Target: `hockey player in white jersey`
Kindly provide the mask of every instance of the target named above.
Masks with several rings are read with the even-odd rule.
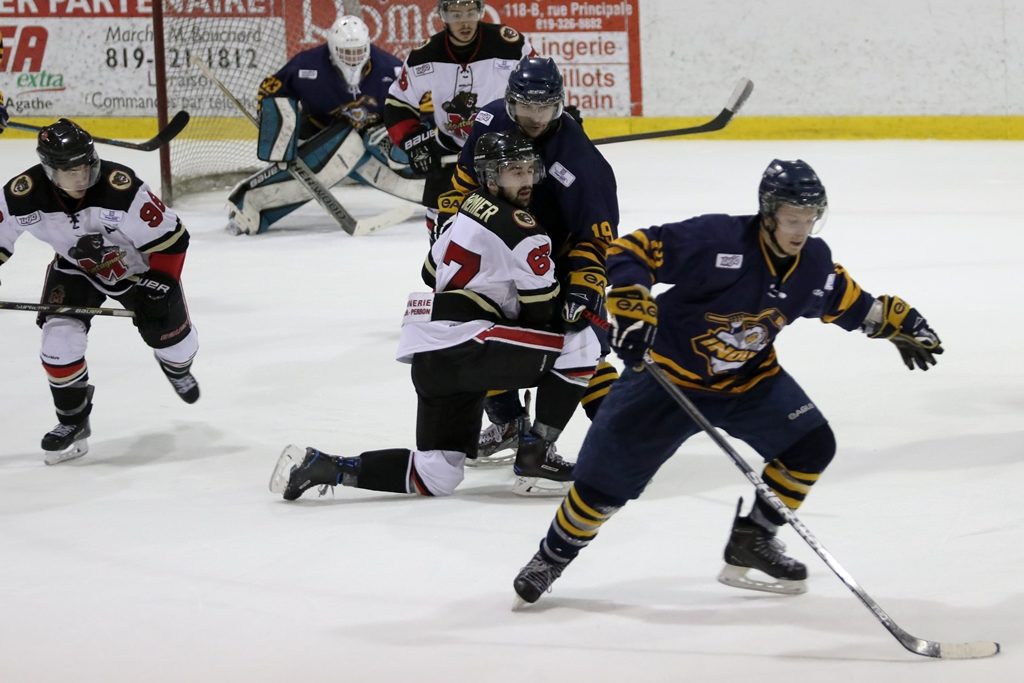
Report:
[[[410,294],[400,337],[398,359],[412,364],[412,378],[418,397],[417,448],[368,451],[357,457],[334,457],[315,449],[290,446],[282,453],[271,479],[270,490],[292,501],[311,487],[343,485],[376,490],[433,496],[450,495],[462,480],[465,460],[475,456],[487,390],[537,387],[536,423],[518,448],[514,468],[517,478],[512,491],[526,496],[561,492],[572,477],[572,465],[558,456],[553,445],[579,403],[600,354],[600,343],[591,328],[564,333],[560,312],[559,284],[554,272],[549,236],[525,208],[544,171],[530,141],[513,131],[482,135],[475,148],[475,167],[482,181],[480,189],[465,200],[448,230],[433,246],[424,265],[424,279],[434,290]]]
[[[384,110],[384,121],[393,144],[407,154],[412,168],[426,176],[422,202],[427,209],[427,229],[433,232],[439,206],[446,207],[444,193],[449,190],[454,163],[442,164],[442,157],[458,153],[469,135],[477,111],[484,105],[504,95],[510,74],[521,58],[536,54],[529,40],[513,28],[483,21],[484,4],[482,0],[438,0],[437,11],[446,28],[409,53],[397,81],[391,85]],[[423,125],[421,105],[425,95],[430,95],[433,107],[433,126]]]
[[[39,131],[37,151],[41,163],[15,176],[4,186],[0,199],[0,265],[12,256],[16,240],[25,232],[52,246],[56,253],[45,277],[41,302],[60,306],[99,307],[109,296],[134,312],[134,323],[179,397],[189,404],[199,399],[199,388],[190,368],[198,347],[197,333],[190,320],[179,279],[190,237],[180,220],[129,167],[98,158],[91,135],[73,122],[63,118]],[[40,313],[37,320],[42,330],[41,359],[51,390],[59,423],[41,439],[47,465],[85,455],[94,388],[90,383],[85,355],[91,316]]]

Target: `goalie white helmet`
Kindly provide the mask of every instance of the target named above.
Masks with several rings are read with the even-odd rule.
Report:
[[[370,40],[368,27],[360,18],[350,15],[346,15],[337,19],[330,29],[328,36],[328,43],[331,60],[346,81],[353,92],[357,92],[361,74],[364,67],[370,58]]]

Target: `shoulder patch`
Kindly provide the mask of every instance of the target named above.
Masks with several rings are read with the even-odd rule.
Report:
[[[108,177],[109,184],[116,190],[128,190],[132,185],[132,180],[128,174],[120,170],[114,170]]]
[[[299,69],[297,75],[299,79],[310,80],[318,80],[318,70],[314,69]]]
[[[431,61],[417,66],[416,65],[413,69],[414,74],[418,77],[421,77],[434,72],[434,65]]]
[[[34,186],[31,178],[27,175],[23,174],[13,179],[10,184],[10,192],[15,196],[21,197],[30,193]]]
[[[570,187],[576,179],[576,176],[566,168],[559,162],[555,162],[547,172],[565,187]]]
[[[742,268],[743,259],[743,255],[741,254],[718,253],[716,256],[716,268],[721,269],[738,269]]]
[[[502,26],[500,33],[501,37],[508,42],[513,43],[519,41],[521,37],[520,33],[513,28],[508,26]]]
[[[477,112],[474,121],[489,126],[492,121],[494,117],[492,113],[481,110]]]
[[[520,209],[513,212],[512,217],[516,224],[525,229],[533,229],[537,228],[537,222],[531,214],[524,210]]]

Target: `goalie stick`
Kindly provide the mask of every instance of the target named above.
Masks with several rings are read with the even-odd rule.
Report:
[[[50,304],[40,304],[20,302],[0,301],[0,310],[14,310],[69,315],[77,315],[123,317],[134,317],[134,312],[130,310],[110,308],[65,306]]]
[[[144,151],[154,151],[165,145],[178,135],[185,127],[191,118],[187,111],[179,111],[163,129],[158,132],[156,136],[144,142],[136,143],[121,140],[92,136],[94,142],[123,148]],[[8,121],[8,127],[21,130],[39,132],[43,127],[36,126],[15,121]]]
[[[947,659],[968,659],[989,657],[1001,652],[999,643],[988,641],[950,643],[921,639],[911,635],[899,626],[859,585],[812,533],[782,501],[677,386],[668,377],[649,355],[645,354],[644,365],[658,383],[687,414],[730,458],[754,486],[759,496],[782,516],[836,575],[858,598],[896,639],[909,651],[919,655]]]
[[[301,158],[297,157],[290,162],[278,162],[278,167],[283,168],[297,181],[305,187],[310,194],[347,234],[354,236],[368,234],[402,221],[410,215],[409,208],[403,206],[357,221],[318,179],[315,174]],[[217,87],[248,120],[258,128],[260,122],[209,68],[202,60],[196,60],[195,63],[207,79]]]

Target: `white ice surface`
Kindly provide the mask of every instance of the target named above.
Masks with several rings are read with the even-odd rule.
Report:
[[[704,437],[692,439],[661,471],[642,499],[624,508],[533,609],[513,613],[511,581],[545,531],[558,501],[512,497],[508,472],[470,471],[456,496],[424,499],[344,489],[288,505],[266,491],[276,454],[290,441],[340,454],[413,444],[415,404],[407,367],[392,360],[406,293],[417,289],[426,236],[419,220],[357,240],[338,231],[312,204],[262,237],[226,235],[220,196],[192,197],[178,207],[193,237],[183,278],[202,347],[194,369],[204,396],[194,407],[180,403],[127,319],[95,318],[87,357],[96,391],[90,455],[59,467],[44,467],[38,439],[55,423],[49,392],[37,358],[39,333],[32,314],[0,310],[0,681],[454,681],[458,682],[621,681],[1018,681],[1024,679],[1024,591],[1015,576],[1024,564],[1024,515],[1019,494],[1024,476],[1024,370],[1020,306],[1024,240],[1023,144],[1015,143],[680,141],[620,144],[603,148],[618,174],[623,232],[704,212],[753,212],[759,173],[772,157],[807,159],[827,183],[833,209],[823,237],[866,291],[899,294],[923,311],[948,349],[930,373],[907,372],[892,345],[811,321],[796,323],[779,341],[780,359],[830,419],[839,441],[839,453],[800,517],[899,624],[918,637],[948,641],[1001,640],[1004,653],[985,661],[934,661],[907,653],[790,529],[782,532],[792,552],[810,567],[809,593],[794,599],[729,589],[714,581],[736,498],[752,494],[738,470]],[[50,250],[27,235],[0,273],[3,300],[37,301]],[[0,174],[6,179],[35,161],[30,142],[0,139]],[[395,201],[364,188],[342,188],[338,195],[357,217],[393,206]],[[104,154],[132,165],[154,183],[158,156],[103,149]],[[564,434],[560,450],[574,457],[588,423],[579,413]]]

